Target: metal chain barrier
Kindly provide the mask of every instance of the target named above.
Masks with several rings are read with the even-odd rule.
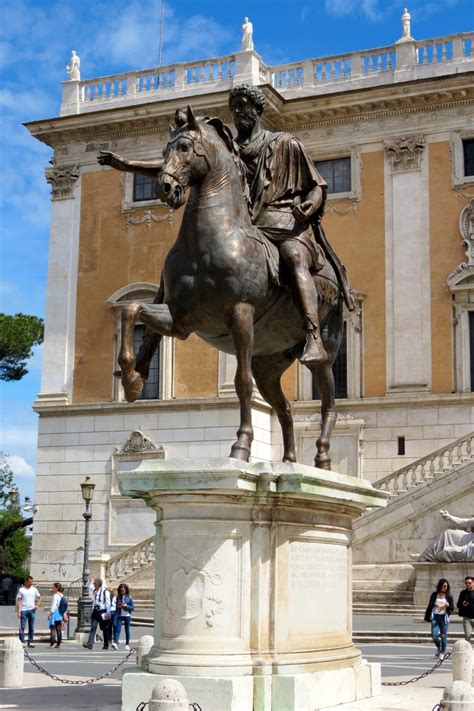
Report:
[[[443,660],[439,660],[432,668],[419,675],[408,680],[391,682],[382,682],[382,686],[402,686],[414,683],[430,675],[437,669],[450,657],[452,653],[447,653]],[[437,707],[432,711],[437,711]]]
[[[44,674],[53,680],[63,684],[76,685],[84,685],[91,684],[111,675],[125,663],[136,650],[132,649],[119,663],[110,670],[97,677],[85,680],[74,680],[63,678],[49,672],[31,657],[25,649],[24,651],[24,655],[32,665],[40,672]]]
[[[440,704],[436,704],[433,708],[432,711],[441,711],[441,706]]]

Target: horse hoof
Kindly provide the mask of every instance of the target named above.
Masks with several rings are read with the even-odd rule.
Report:
[[[331,469],[331,461],[330,457],[326,455],[324,456],[317,455],[314,461],[315,463],[315,467],[321,469],[330,471]]]
[[[289,455],[285,455],[282,460],[283,463],[296,463],[296,458],[295,454],[287,454]]]
[[[238,459],[242,461],[248,461],[250,456],[250,450],[239,445],[236,444],[231,447],[230,457],[233,458]]]
[[[144,386],[144,382],[141,376],[138,372],[134,371],[133,375],[122,375],[122,384],[127,402],[133,402],[140,398]]]

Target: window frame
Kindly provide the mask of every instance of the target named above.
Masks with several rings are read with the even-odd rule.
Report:
[[[333,193],[328,192],[327,199],[332,201],[343,200],[355,200],[360,201],[362,197],[361,180],[361,170],[362,166],[361,149],[360,145],[332,150],[324,150],[316,155],[311,156],[317,170],[316,163],[322,161],[335,160],[343,158],[350,158],[351,174],[351,190],[347,192]]]
[[[160,199],[156,198],[148,200],[144,200],[134,201],[134,185],[135,173],[129,172],[121,172],[122,190],[122,212],[126,213],[138,208],[164,207],[164,208],[169,209],[168,205]]]
[[[474,184],[474,175],[468,176],[465,175],[464,164],[464,149],[463,142],[466,140],[474,140],[474,130],[469,130],[465,129],[463,130],[455,131],[451,133],[450,141],[451,161],[451,181],[452,187],[455,187]]]

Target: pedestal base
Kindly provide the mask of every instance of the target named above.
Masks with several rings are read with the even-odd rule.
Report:
[[[190,703],[195,702],[207,711],[317,711],[340,704],[370,698],[381,694],[380,665],[363,661],[355,667],[294,675],[241,677],[171,676],[184,685]],[[122,711],[135,711],[140,702],[149,700],[160,676],[136,668],[124,671],[122,682]]]
[[[388,495],[373,489],[369,483],[356,478],[301,465],[249,463],[230,459],[205,461],[167,460],[143,461],[137,469],[119,473],[120,489],[126,495],[143,499],[157,511],[155,636],[153,648],[142,659],[142,668],[123,674],[123,710],[134,711],[140,701],[148,701],[158,679],[166,677],[181,681],[191,702],[198,702],[205,711],[312,711],[347,701],[353,701],[379,693],[379,669],[364,663],[352,640],[351,598],[352,594],[351,522],[366,508],[383,505]]]

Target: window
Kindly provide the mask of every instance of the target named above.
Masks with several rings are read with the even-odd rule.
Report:
[[[352,191],[351,170],[351,157],[345,157],[331,160],[316,161],[315,165],[318,171],[328,184],[328,194],[344,193],[348,193]]]
[[[133,201],[136,202],[153,200],[157,199],[155,192],[155,184],[156,178],[151,177],[139,174],[134,174],[133,179]]]
[[[336,398],[348,398],[347,377],[347,323],[345,320],[344,324],[342,341],[337,355],[333,365],[333,371],[335,383],[335,394]],[[321,399],[313,379],[313,386],[312,399],[315,400]]]
[[[463,147],[464,169],[464,176],[474,176],[474,139],[467,139],[462,141]]]
[[[143,390],[140,399],[158,399],[160,396],[160,349],[157,349],[151,361],[148,378],[145,382]],[[138,353],[146,330],[146,325],[139,324],[134,327],[134,349],[135,353]]]

